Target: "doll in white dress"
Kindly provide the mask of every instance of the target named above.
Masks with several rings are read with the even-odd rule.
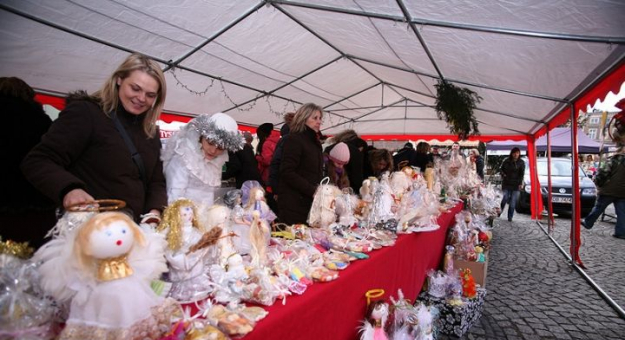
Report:
[[[251,247],[249,237],[251,222],[251,220],[247,219],[245,212],[242,206],[242,194],[240,189],[229,190],[224,197],[224,202],[231,210],[230,221],[231,225],[230,228],[235,235],[232,239],[236,252],[242,255],[250,254]]]
[[[165,254],[169,268],[169,281],[173,284],[169,295],[179,301],[189,302],[203,299],[211,292],[210,279],[208,272],[209,260],[211,256],[212,247],[206,247],[192,251],[192,247],[200,242],[204,234],[197,221],[197,214],[195,206],[191,200],[179,199],[170,205],[164,212],[163,221],[159,226],[159,231],[166,232],[167,246]]]
[[[234,119],[224,113],[217,113],[211,116],[204,114],[192,120],[184,127],[169,139],[162,154],[163,168],[166,178],[168,199],[170,203],[180,198],[190,199],[199,205],[209,206],[213,204],[215,190],[221,186],[221,179],[222,167],[228,160],[228,155],[226,151],[236,151],[242,149],[244,140]]]
[[[153,232],[143,232],[127,215],[117,212],[107,212],[96,215],[81,226],[49,242],[40,249],[35,256],[35,260],[42,263],[39,269],[44,290],[53,297],[61,305],[69,304],[69,316],[59,339],[118,339],[161,338],[170,328],[173,314],[180,312],[180,307],[174,300],[161,298],[154,293],[150,286],[150,281],[158,277],[167,269],[163,255],[165,242],[161,235]]]

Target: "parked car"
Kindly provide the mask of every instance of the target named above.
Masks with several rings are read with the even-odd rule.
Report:
[[[572,168],[571,159],[567,158],[551,158],[552,205],[554,213],[566,213],[571,214],[572,210]],[[580,166],[579,171],[579,180],[581,207],[581,214],[584,216],[588,214],[594,205],[597,193],[595,185]],[[516,211],[525,213],[530,211],[530,195],[531,189],[530,182],[528,161],[525,158],[526,166],[523,188],[520,193],[519,201],[516,206]],[[547,210],[548,197],[547,158],[537,158],[537,167],[544,207]]]

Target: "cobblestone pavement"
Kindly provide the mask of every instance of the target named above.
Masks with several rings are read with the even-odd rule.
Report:
[[[625,339],[625,322],[598,294],[569,263],[541,228],[528,215],[516,214],[512,222],[502,219],[495,219],[494,241],[490,254],[486,287],[488,291],[485,301],[483,315],[478,324],[474,325],[461,339]],[[625,240],[613,238],[614,221],[598,222],[592,230],[581,229],[583,245],[580,254],[590,277],[621,306],[625,309]],[[569,241],[570,217],[557,217],[553,236],[568,253]],[[440,339],[454,339],[442,335]],[[546,218],[543,223],[546,229]]]

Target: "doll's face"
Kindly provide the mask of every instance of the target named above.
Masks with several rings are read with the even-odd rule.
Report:
[[[262,200],[262,199],[264,196],[264,194],[262,190],[257,190],[255,194],[255,200]]]
[[[94,230],[89,237],[90,249],[93,257],[101,259],[116,257],[123,255],[129,252],[134,243],[134,239],[133,230],[123,221],[116,221],[111,223],[99,230]]]
[[[192,207],[188,206],[183,206],[179,208],[179,209],[181,221],[182,221],[183,225],[191,225],[194,217],[194,215]]]

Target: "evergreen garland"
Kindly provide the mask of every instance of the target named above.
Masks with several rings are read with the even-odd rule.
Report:
[[[435,108],[438,118],[445,121],[447,123],[451,133],[458,135],[460,140],[464,140],[473,135],[479,135],[478,124],[477,120],[474,115],[473,111],[482,98],[473,91],[466,88],[461,88],[443,80],[439,80],[438,84],[435,86],[437,90],[437,96]]]

